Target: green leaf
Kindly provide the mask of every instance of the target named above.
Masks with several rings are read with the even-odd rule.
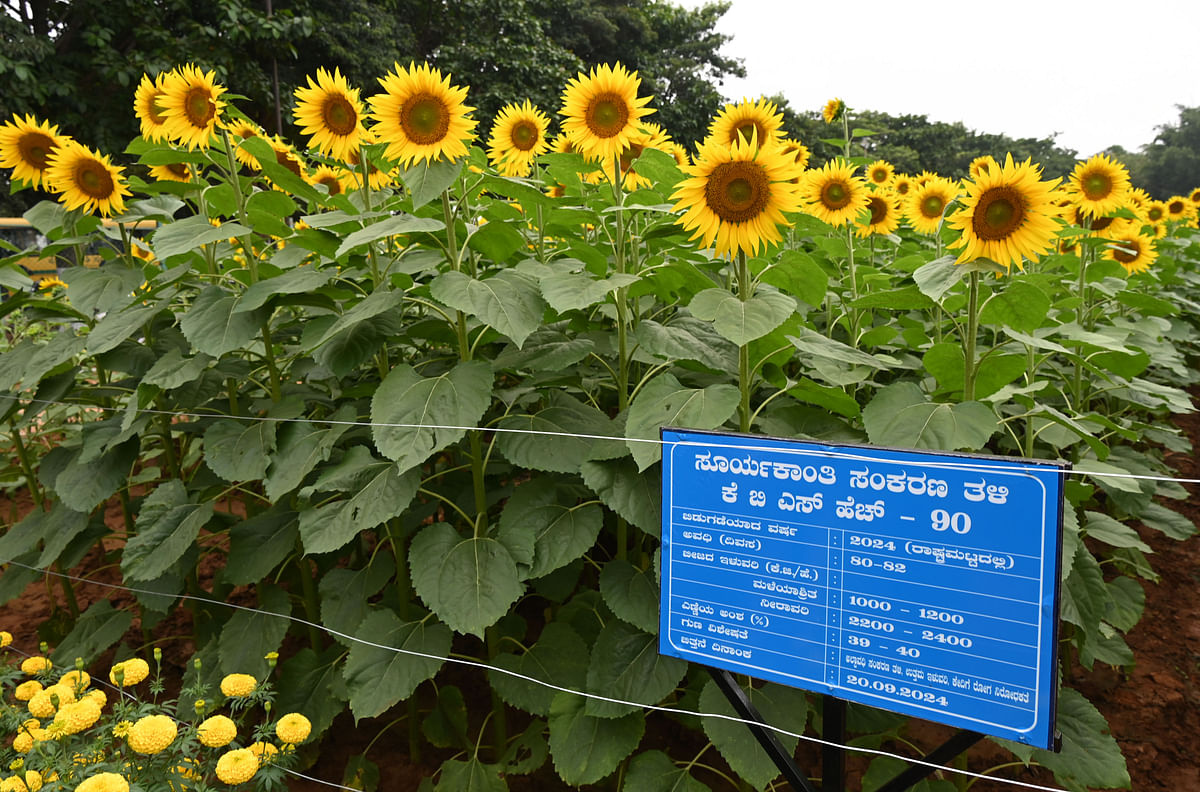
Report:
[[[320,204],[325,201],[325,196],[318,192],[299,175],[281,163],[280,157],[269,143],[262,137],[250,137],[239,142],[238,146],[252,155],[257,161],[263,173],[271,182],[291,195],[312,203]]]
[[[798,335],[788,335],[787,339],[802,353],[809,358],[821,358],[843,364],[868,367],[879,370],[887,369],[889,365],[876,357],[829,338],[809,328],[800,328]]]
[[[1094,477],[1089,477],[1104,485],[1123,492],[1140,493],[1141,489],[1137,480],[1129,478],[1129,471],[1118,466],[1092,459],[1085,458],[1077,461],[1072,465],[1075,471],[1099,474]]]
[[[288,629],[291,606],[287,591],[277,586],[262,581],[255,587],[258,601],[256,610],[236,610],[220,631],[219,656],[223,673],[246,673],[265,680],[270,670],[265,655],[278,650]]]
[[[871,443],[885,446],[930,449],[948,451],[963,449],[980,450],[999,426],[998,420],[990,408],[978,402],[965,402],[957,404],[930,403],[915,382],[899,382],[880,390],[863,411],[863,422]]]
[[[78,512],[88,512],[113,495],[126,480],[129,470],[137,458],[139,441],[135,438],[112,447],[101,455],[87,462],[82,461],[82,449],[74,454],[54,479],[53,490],[66,506]]]
[[[509,338],[520,348],[528,337],[540,326],[545,306],[536,282],[528,276],[512,270],[503,270],[484,280],[476,280],[461,272],[453,271],[442,273],[430,283],[430,291],[433,297],[451,307],[475,317]]]
[[[1080,544],[1076,550],[1063,592],[1063,598],[1061,608],[1061,618],[1079,627],[1088,635],[1096,634],[1107,608],[1107,589],[1099,566],[1095,559],[1084,545]]]
[[[873,758],[862,779],[862,792],[874,792],[888,782],[910,767],[908,763],[898,758],[887,756]],[[911,786],[905,788],[907,792],[957,792],[957,788],[954,783],[944,780],[934,780],[926,778]]]
[[[657,635],[644,632],[618,619],[610,621],[601,632],[592,649],[587,678],[588,690],[604,696],[640,703],[657,703],[671,693],[687,671],[688,662],[658,653]],[[639,707],[594,699],[587,699],[586,714],[597,717],[608,718],[620,717],[632,712],[639,711]]]
[[[104,266],[93,269],[85,267],[71,267],[63,272],[63,279],[68,285],[67,295],[70,303],[87,316],[102,312],[113,312],[129,304],[133,299],[133,292],[146,281],[141,269],[130,267],[118,262],[108,262]]]
[[[321,270],[313,266],[301,266],[286,271],[279,275],[262,280],[250,286],[243,295],[238,305],[235,309],[235,313],[253,311],[265,305],[272,297],[282,294],[301,294],[312,291],[328,282],[334,273],[328,270]]]
[[[370,599],[379,592],[395,573],[395,564],[388,555],[379,554],[365,569],[353,570],[339,568],[331,569],[322,576],[319,586],[321,623],[323,627],[343,635],[334,635],[335,640],[348,646],[354,645],[346,636],[353,635],[355,629],[370,612]]]
[[[642,352],[659,360],[674,362],[681,360],[692,360],[718,373],[736,370],[738,349],[714,330],[710,324],[691,317],[677,315],[668,326],[650,320],[644,320],[638,323],[633,335]]]
[[[657,634],[659,623],[658,605],[659,591],[651,572],[639,570],[627,561],[616,559],[606,563],[600,575],[599,586],[605,602],[616,616],[647,633]]]
[[[378,716],[398,702],[409,697],[421,682],[434,676],[441,667],[451,648],[452,632],[438,621],[403,622],[391,610],[377,610],[366,617],[355,632],[355,636],[377,645],[356,642],[350,649],[343,672],[350,697],[350,708],[356,720]],[[405,650],[433,657],[404,654]]]
[[[492,662],[495,668],[513,673],[509,674],[493,669],[488,672],[489,681],[495,691],[506,703],[535,715],[548,715],[556,693],[554,689],[522,679],[517,674],[550,684],[575,690],[582,690],[586,682],[589,654],[587,645],[575,631],[562,622],[549,622],[544,627],[536,643],[521,655],[506,653],[497,655]]]
[[[1106,583],[1108,590],[1108,604],[1104,619],[1110,624],[1120,630],[1128,633],[1140,620],[1145,608],[1145,592],[1141,584],[1134,577],[1120,576]]]
[[[116,610],[108,600],[102,599],[92,604],[78,619],[72,629],[58,644],[51,655],[54,664],[66,668],[72,667],[77,658],[82,658],[86,664],[89,659],[98,657],[119,641],[132,623],[133,614],[125,610]]]
[[[482,763],[476,756],[465,761],[453,759],[446,760],[440,767],[440,775],[435,792],[507,792],[508,787],[501,775],[499,765],[489,765]]]
[[[524,236],[507,221],[494,221],[480,226],[467,238],[467,247],[478,252],[485,258],[496,264],[501,264],[518,251],[523,249],[528,250],[528,244]]]
[[[129,539],[122,554],[120,565],[125,579],[133,581],[149,581],[160,577],[191,547],[203,525],[207,523],[213,512],[213,501],[197,504],[190,503],[183,483],[178,480],[170,480],[158,486],[143,502],[135,523],[136,535]]]
[[[585,714],[585,701],[575,694],[559,693],[554,697],[549,718],[549,744],[555,767],[560,777],[568,784],[575,786],[594,783],[609,775],[625,757],[633,751],[641,740],[645,727],[644,715],[639,711],[617,719],[597,718]]]
[[[760,292],[745,302],[726,290],[714,288],[699,292],[693,298],[688,307],[692,314],[703,321],[711,321],[719,334],[737,346],[743,346],[756,339],[766,335],[784,323],[796,309],[796,303],[794,299],[778,292]]]
[[[480,361],[459,362],[451,371],[434,377],[422,377],[412,366],[402,365],[394,368],[379,385],[372,400],[371,417],[374,441],[380,453],[395,461],[402,471],[423,463],[428,456],[463,438],[467,427],[476,426],[491,402],[492,372],[488,364]]]
[[[850,302],[851,307],[858,309],[883,309],[891,311],[925,310],[934,306],[933,301],[915,286],[907,286],[888,290],[870,293]]]
[[[499,423],[499,429],[514,430],[498,433],[496,443],[498,448],[505,457],[515,464],[528,469],[567,473],[578,473],[580,465],[588,456],[595,440],[574,435],[609,435],[613,434],[610,419],[595,407],[561,391],[551,391],[546,407],[530,415],[508,416]]]
[[[1025,373],[1027,368],[1027,361],[1024,355],[1010,354],[993,354],[977,363],[975,391],[976,398],[986,398]],[[965,360],[961,344],[944,342],[933,345],[925,354],[923,361],[927,370],[936,378],[941,388],[947,391],[962,391],[965,383]]]
[[[467,733],[467,710],[461,690],[455,685],[442,685],[437,692],[437,701],[434,707],[422,721],[421,730],[430,743],[439,748],[467,748],[471,745]]]
[[[961,280],[967,271],[955,265],[956,256],[946,255],[932,261],[918,268],[913,274],[913,278],[921,292],[934,301],[940,303],[943,296]]]
[[[709,792],[711,788],[689,775],[686,768],[678,767],[668,755],[658,750],[640,752],[629,763],[622,788],[622,792]]]
[[[624,458],[615,460],[589,461],[582,464],[580,471],[585,483],[606,506],[650,536],[659,537],[661,530],[661,489],[658,477],[641,473],[632,459]]]
[[[1055,775],[1056,780],[1075,792],[1085,792],[1090,788],[1130,788],[1130,779],[1120,747],[1111,735],[1103,715],[1079,692],[1062,686],[1059,690],[1056,726],[1063,736],[1062,752],[1056,753],[1005,741],[998,741],[1027,763],[1033,761],[1051,770]]]
[[[702,389],[689,388],[683,385],[670,373],[662,373],[644,385],[629,408],[625,436],[633,441],[627,444],[641,472],[661,458],[661,447],[658,443],[660,427],[674,426],[705,430],[718,427],[731,417],[738,406],[740,394],[736,387],[726,384],[711,385]],[[655,442],[639,442],[648,439]]]
[[[297,712],[305,715],[312,724],[312,734],[317,737],[328,729],[337,715],[343,711],[345,701],[348,696],[340,671],[341,649],[336,645],[330,647],[319,655],[311,648],[302,649],[279,665],[277,697],[275,703],[277,711],[282,713]]]
[[[435,232],[445,228],[443,221],[430,218],[424,218],[401,214],[368,225],[346,236],[341,243],[334,257],[341,258],[355,249],[384,238],[408,233]]]
[[[723,719],[702,718],[703,730],[736,773],[756,788],[762,789],[779,775],[779,771],[745,724]],[[745,690],[747,695],[762,715],[765,723],[797,733],[805,732],[808,712],[808,705],[803,692],[772,683],[759,688]],[[709,680],[700,694],[699,708],[703,712],[738,717],[731,705],[714,682]],[[789,754],[794,753],[798,739],[776,733],[777,738]]]
[[[306,332],[302,337],[302,347],[310,351],[316,349],[335,337],[364,321],[397,308],[404,301],[404,292],[381,288],[374,291],[365,298],[347,310],[330,325],[311,337]]]
[[[61,503],[55,503],[52,511],[48,512],[36,509],[29,513],[24,519],[8,528],[0,538],[0,564],[5,564],[14,559],[33,550],[39,542],[52,536],[58,520],[65,514],[79,514],[86,526],[87,515],[64,508]],[[76,518],[71,521],[76,523],[80,520]]]
[[[180,328],[194,349],[216,358],[245,346],[258,335],[265,317],[260,311],[238,312],[239,297],[219,286],[214,285],[207,288],[199,294],[180,322]]]
[[[1030,333],[1039,328],[1047,319],[1051,306],[1051,299],[1038,287],[1024,280],[1012,279],[989,298],[980,311],[979,320],[981,324],[1006,326],[1022,332]]]
[[[273,570],[295,551],[298,534],[297,513],[278,505],[249,519],[236,522],[230,529],[230,547],[225,564],[220,573],[220,580],[233,586],[250,584],[269,578]]]
[[[161,261],[166,262],[173,257],[189,253],[206,244],[222,241],[249,233],[250,229],[240,224],[231,222],[214,227],[207,218],[199,215],[161,224],[153,236],[152,246],[154,253]]]
[[[798,250],[783,250],[774,262],[756,274],[763,282],[774,286],[784,293],[794,295],[813,307],[823,305],[828,287],[828,276],[810,255]]]
[[[130,337],[152,319],[166,303],[165,299],[149,304],[138,303],[127,307],[117,312],[108,314],[97,323],[86,337],[87,352],[93,355],[100,355],[115,348]]]
[[[185,358],[178,348],[172,348],[158,359],[142,377],[141,384],[152,385],[168,390],[179,387],[199,379],[207,369],[214,359],[203,353]]]
[[[276,443],[276,423],[271,421],[224,419],[212,423],[204,434],[204,459],[209,468],[226,481],[237,482],[262,479],[266,474]]]
[[[347,424],[354,417],[351,405],[345,405],[330,418],[335,422],[322,429],[307,421],[287,422],[278,429],[277,447],[271,457],[264,483],[265,492],[272,502],[277,502],[287,493],[299,486],[307,475],[321,462],[328,461],[331,453],[340,438],[351,427]]]
[[[305,552],[311,554],[331,552],[342,547],[361,531],[370,530],[390,519],[399,516],[410,504],[420,484],[419,470],[409,470],[402,473],[396,465],[390,462],[372,459],[369,465],[356,471],[354,477],[354,492],[351,497],[304,510],[300,514],[299,529]]]
[[[540,277],[538,283],[541,293],[547,304],[558,314],[585,309],[605,300],[609,294],[638,281],[638,276],[621,273],[614,273],[603,279],[595,279],[585,271],[580,273],[568,272],[557,272]]]
[[[423,160],[401,170],[400,178],[410,192],[414,211],[438,197],[454,184],[462,170],[465,160],[446,161],[448,160]]]
[[[1138,517],[1146,526],[1165,534],[1173,539],[1181,541],[1187,539],[1196,534],[1198,528],[1187,517],[1173,510],[1152,501],[1144,507]]]
[[[37,518],[40,522],[49,520],[43,531],[44,544],[43,549],[35,564],[36,567],[45,568],[60,560],[75,539],[81,536],[89,526],[89,514],[74,511],[59,503],[55,503],[50,512],[35,511],[21,523]],[[1,558],[8,554],[0,554]]]
[[[424,528],[412,541],[409,556],[410,571],[414,588],[425,604],[455,631],[483,637],[483,630],[496,622],[521,595],[523,587],[518,581],[517,567],[507,549],[500,542],[488,537],[462,537],[447,523],[435,523]]]
[[[1085,535],[1114,547],[1133,547],[1145,552],[1153,552],[1149,546],[1141,540],[1137,533],[1132,528],[1121,523],[1104,513],[1086,510]]]
[[[508,345],[494,361],[496,369],[506,369],[540,371],[559,371],[574,365],[585,358],[595,347],[594,340],[569,336],[556,329],[543,328],[536,331],[527,338],[524,346],[519,348],[514,344]]]
[[[602,510],[594,503],[578,505],[558,502],[558,493],[551,478],[541,477],[517,487],[505,506],[501,516],[498,539],[510,552],[515,561],[529,569],[522,577],[539,578],[582,556],[595,543],[603,521]],[[520,548],[515,554],[510,551]]]

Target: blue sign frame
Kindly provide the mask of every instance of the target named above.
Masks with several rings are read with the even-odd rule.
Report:
[[[1047,749],[1053,747],[1056,701],[1063,464],[1004,457],[926,452],[664,428],[662,475],[662,574],[659,651],[663,654]]]

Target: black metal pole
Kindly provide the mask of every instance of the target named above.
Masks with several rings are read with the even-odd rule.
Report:
[[[984,735],[976,732],[968,731],[961,731],[924,757],[923,761],[932,764],[943,765],[982,739]],[[914,764],[878,788],[875,792],[902,792],[934,772],[935,768],[924,765]]]
[[[822,702],[822,737],[829,742],[836,743],[838,747],[827,745],[822,749],[822,792],[845,792],[845,752],[841,746],[845,744],[846,720],[847,705],[845,700],[825,695]]]
[[[762,716],[730,673],[722,669],[706,667],[712,677],[739,717],[754,722],[747,726],[787,781],[797,792],[817,792],[797,766],[793,757],[781,744],[775,734],[764,726]]]

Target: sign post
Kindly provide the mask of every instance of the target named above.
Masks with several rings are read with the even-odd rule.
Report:
[[[826,444],[710,432],[664,429],[660,652],[711,666],[1043,748],[1053,749],[1063,465],[991,456],[963,455]]]

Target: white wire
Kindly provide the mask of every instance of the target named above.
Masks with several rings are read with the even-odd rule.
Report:
[[[295,623],[320,630],[332,636],[366,646],[405,655],[497,672],[553,690],[589,699],[664,713],[722,720],[766,728],[778,734],[826,747],[896,759],[909,763],[979,779],[997,781],[1014,786],[1044,792],[1063,792],[1061,788],[1045,786],[983,774],[871,748],[852,746],[794,732],[766,723],[718,713],[708,713],[631,701],[573,689],[478,661],[436,655],[413,650],[393,647],[356,637],[302,618],[187,594],[173,595],[98,581],[28,565],[15,561],[8,561],[12,565],[100,587],[154,596],[184,599],[282,618]],[[329,784],[342,789],[348,789],[335,784]]]
[[[708,444],[691,441],[672,441],[650,438],[641,438],[504,427],[490,427],[431,424],[391,423],[326,419],[288,418],[233,415],[218,413],[199,413],[139,408],[133,412],[182,418],[207,419],[227,419],[255,422],[296,423],[313,423],[370,428],[392,428],[426,430],[475,431],[648,444],[670,447],[682,445],[686,446],[709,447],[717,445],[734,450],[776,451],[781,449],[747,444],[738,445],[724,440]],[[1200,484],[1200,478],[1185,478],[1116,472],[1093,471],[1078,469],[1051,469],[1048,464],[1046,472],[1067,475],[1194,484]],[[991,465],[981,462],[933,462],[915,463],[910,460],[904,463],[951,469],[1000,472],[1012,471],[1012,466]],[[835,449],[837,445],[803,453],[837,459],[886,463],[890,460]],[[28,398],[23,400],[33,403],[117,412],[130,412],[127,408]],[[10,400],[21,401],[19,397],[8,394],[0,394]],[[805,440],[812,445],[827,446],[821,441]],[[729,435],[714,434],[714,437],[729,439]],[[517,418],[533,416],[506,416]]]

